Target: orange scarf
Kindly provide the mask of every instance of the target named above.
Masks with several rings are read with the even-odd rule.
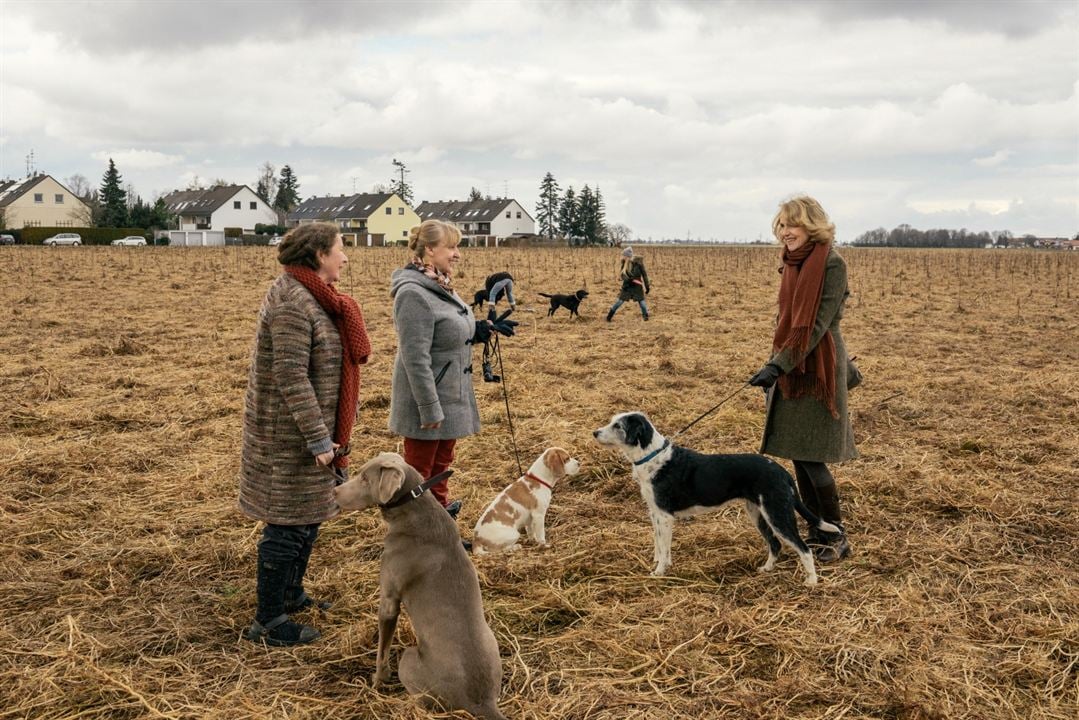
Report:
[[[809,243],[790,253],[784,248],[781,285],[779,292],[779,317],[773,340],[773,352],[790,349],[797,356],[805,353],[800,362],[789,372],[779,378],[778,384],[784,398],[791,399],[810,396],[823,403],[833,417],[838,417],[835,399],[835,378],[836,348],[831,333],[827,331],[813,349],[808,346],[819,308],[824,282],[826,262],[830,248],[829,243]]]

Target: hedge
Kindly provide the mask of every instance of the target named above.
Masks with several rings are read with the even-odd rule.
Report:
[[[147,237],[146,231],[142,228],[100,228],[92,227],[88,228],[68,227],[23,227],[20,232],[21,237],[19,241],[24,244],[42,244],[45,239],[60,233],[76,233],[80,235],[82,244],[87,245],[109,245],[113,240],[131,235]]]

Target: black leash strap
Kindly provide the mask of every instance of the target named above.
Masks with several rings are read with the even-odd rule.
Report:
[[[510,407],[507,384],[503,364],[499,341],[497,335],[495,335],[493,344],[499,364],[499,372],[501,379],[508,423],[513,448],[520,475],[524,474],[517,445],[515,439],[515,434]]]
[[[747,382],[697,418],[681,430],[674,434],[670,439],[672,440],[686,431],[698,422],[716,410],[725,403],[746,388],[751,385]]]
[[[435,475],[416,486],[397,499],[385,504],[379,506],[383,509],[390,509],[398,507],[419,497],[429,490],[435,485],[449,478],[454,472],[454,470],[447,469]]]

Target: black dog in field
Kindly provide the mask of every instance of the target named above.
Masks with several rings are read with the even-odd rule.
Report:
[[[580,317],[578,310],[580,304],[589,294],[587,290],[582,289],[573,294],[553,294],[539,293],[539,295],[550,299],[550,306],[546,316],[551,317],[559,307],[566,307],[572,316]]]
[[[483,305],[488,301],[489,291],[488,289],[482,289],[475,292],[471,307],[475,309],[477,308],[482,309]],[[503,300],[506,296],[506,290],[504,289],[500,289],[496,297],[496,302]]]

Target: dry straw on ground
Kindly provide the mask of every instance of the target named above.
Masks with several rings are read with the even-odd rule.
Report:
[[[616,411],[643,409],[670,435],[745,381],[766,357],[778,278],[775,248],[661,249],[643,249],[654,284],[648,324],[628,304],[610,325],[602,317],[616,291],[614,250],[465,250],[462,290],[474,290],[492,269],[512,269],[522,301],[520,336],[503,343],[504,369],[524,464],[550,444],[564,445],[583,461],[584,474],[556,491],[547,526],[552,548],[478,559],[484,602],[504,659],[503,710],[513,718],[694,718],[1074,718],[1079,704],[1079,533],[1076,520],[1079,408],[1079,254],[979,251],[844,250],[852,279],[845,334],[867,377],[850,401],[862,458],[837,467],[855,553],[846,563],[821,569],[821,585],[809,590],[789,553],[772,574],[757,574],[764,547],[738,507],[678,525],[672,577],[650,578],[651,532],[625,462],[592,442],[590,432]],[[256,312],[263,292],[277,271],[272,248],[0,248],[0,631],[0,718],[423,718],[398,685],[371,690],[381,519],[372,511],[326,522],[312,562],[308,589],[335,603],[330,615],[309,618],[324,634],[319,643],[289,651],[260,649],[239,638],[253,614],[256,525],[234,510],[241,411]],[[354,441],[357,459],[399,446],[385,428],[394,340],[386,285],[403,251],[355,249],[343,284],[364,306],[374,345]],[[482,506],[517,474],[499,385],[479,384],[483,433],[461,442],[453,488],[465,503],[461,526],[466,537]],[[762,398],[747,389],[681,438],[703,451],[755,451],[762,425]],[[538,292],[569,292],[589,288],[580,320],[546,316]],[[404,621],[397,646],[411,638]]]

